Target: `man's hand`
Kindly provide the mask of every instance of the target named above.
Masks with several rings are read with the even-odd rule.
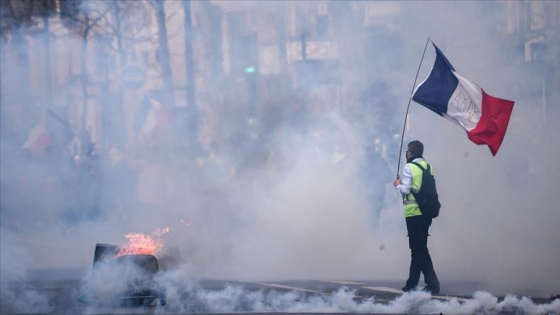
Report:
[[[393,185],[396,187],[401,184],[401,180],[399,175],[396,176],[398,177],[394,180]]]

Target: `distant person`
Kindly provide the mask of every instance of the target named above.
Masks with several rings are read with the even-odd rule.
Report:
[[[365,149],[365,161],[363,168],[360,169],[360,174],[365,182],[367,183],[367,187],[366,196],[372,212],[372,219],[375,224],[378,223],[384,204],[387,185],[391,183],[388,179],[391,175],[388,163],[374,147],[368,144]]]
[[[399,192],[403,195],[404,211],[409,240],[409,246],[411,250],[411,260],[408,280],[402,290],[406,292],[412,291],[417,287],[421,272],[424,276],[425,285],[424,290],[434,294],[440,293],[440,287],[427,246],[429,228],[432,222],[431,218],[423,215],[411,191],[418,191],[422,184],[422,170],[410,162],[415,162],[427,169],[427,163],[423,157],[423,144],[417,140],[409,142],[406,154],[407,163],[403,168],[403,179],[398,174],[393,184]],[[431,170],[433,174],[433,166]]]

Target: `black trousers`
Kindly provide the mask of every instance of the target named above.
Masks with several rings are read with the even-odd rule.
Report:
[[[411,250],[411,262],[410,266],[409,277],[406,283],[406,288],[415,288],[418,284],[421,273],[424,275],[424,280],[428,288],[433,291],[439,291],[439,282],[436,274],[434,270],[432,261],[428,249],[427,244],[429,228],[432,222],[432,219],[421,215],[406,218],[406,222],[409,240],[409,246]]]

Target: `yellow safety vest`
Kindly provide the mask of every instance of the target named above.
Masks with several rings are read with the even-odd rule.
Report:
[[[404,212],[404,217],[410,217],[417,216],[422,214],[418,205],[412,193],[413,190],[416,194],[418,192],[422,184],[422,170],[418,167],[412,163],[408,163],[411,169],[412,173],[412,180],[411,189],[412,191],[408,194],[403,196]],[[417,162],[425,168],[427,169],[427,162],[423,160]],[[431,172],[433,175],[433,167],[430,167]]]

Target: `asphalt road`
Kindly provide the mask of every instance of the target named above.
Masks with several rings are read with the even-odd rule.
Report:
[[[5,314],[233,314],[268,314],[275,313],[306,314],[323,313],[336,314],[340,313],[349,314],[359,313],[378,314],[501,314],[515,313],[524,314],[560,314],[560,299],[521,297],[496,297],[484,292],[476,293],[477,283],[465,282],[441,282],[443,290],[440,295],[432,296],[424,292],[418,292],[403,294],[399,289],[403,281],[377,281],[373,280],[353,281],[338,280],[330,281],[307,280],[277,281],[258,281],[252,282],[218,279],[184,279],[171,277],[162,282],[165,293],[163,306],[160,299],[154,299],[152,303],[146,306],[114,304],[92,299],[91,294],[88,290],[87,277],[83,270],[40,270],[31,272],[27,282],[4,285],[1,294],[0,313]],[[110,283],[103,283],[111,288]]]

